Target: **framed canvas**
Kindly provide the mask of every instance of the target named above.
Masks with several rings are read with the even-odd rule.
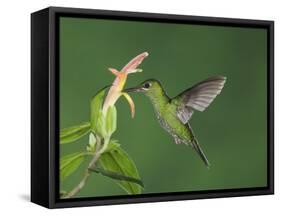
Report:
[[[31,41],[32,115],[31,170],[31,201],[49,208],[180,200],[273,194],[273,155],[273,111],[274,21],[236,19],[98,10],[51,7],[31,14]]]

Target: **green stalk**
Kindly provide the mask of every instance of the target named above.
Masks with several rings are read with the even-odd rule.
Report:
[[[77,185],[69,192],[62,196],[62,198],[70,198],[74,197],[77,193],[81,191],[81,190],[85,185],[89,178],[92,172],[91,170],[95,169],[96,163],[100,157],[103,152],[106,148],[109,142],[109,139],[105,139],[103,142],[103,146],[102,144],[102,140],[98,137],[97,138],[96,149],[96,153],[94,153],[93,157],[86,169],[83,177]]]

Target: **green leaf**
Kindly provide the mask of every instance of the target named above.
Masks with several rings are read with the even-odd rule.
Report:
[[[133,161],[124,150],[122,150],[119,146],[115,145],[115,147],[111,150],[113,151],[107,151],[102,154],[99,160],[99,165],[100,163],[101,168],[109,172],[112,172],[117,173],[120,175],[135,179],[137,179],[141,181],[136,167]],[[116,177],[112,179],[114,179],[118,185],[122,187],[128,194],[140,194],[142,189],[140,185],[131,181],[119,180],[117,180]]]
[[[92,133],[90,133],[89,138],[89,145],[92,147],[94,147],[96,143],[96,138],[94,134]]]
[[[80,153],[76,153],[70,154],[65,156],[60,159],[60,181],[62,181],[76,170],[81,164],[84,161],[85,157],[85,156],[89,155],[85,152],[78,152]]]
[[[105,151],[103,152],[106,153],[112,151],[116,149],[118,150],[120,146],[120,145],[117,140],[111,139]]]
[[[116,130],[117,124],[117,114],[116,107],[114,106],[110,106],[107,111],[106,118],[106,130],[107,134],[109,134],[110,137]]]
[[[98,118],[100,114],[99,114],[102,109],[103,99],[105,94],[105,90],[107,87],[101,90],[92,98],[90,106],[91,108],[91,126],[92,130],[96,131],[97,124]]]
[[[96,145],[97,139],[96,141],[96,137],[95,135],[92,131],[89,136],[89,143],[86,148],[87,151],[90,152],[95,152]]]
[[[63,144],[73,142],[77,140],[87,134],[90,130],[90,124],[89,122],[85,122],[78,125],[63,129],[60,132],[60,144]]]
[[[115,172],[106,170],[102,168],[98,167],[97,167],[92,170],[92,171],[98,173],[99,173],[105,176],[109,177],[113,179],[120,180],[122,180],[138,184],[143,187],[144,187],[143,182],[140,180],[132,177],[126,176],[122,174]]]
[[[106,127],[105,121],[105,117],[104,113],[100,110],[98,113],[97,118],[96,126],[95,130],[97,134],[98,134],[102,137],[106,137],[107,136]]]

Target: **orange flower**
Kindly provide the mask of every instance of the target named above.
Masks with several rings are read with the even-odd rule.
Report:
[[[114,105],[118,99],[119,97],[123,95],[127,100],[129,104],[131,109],[131,113],[132,117],[134,117],[135,111],[135,106],[133,101],[129,94],[127,93],[122,92],[126,82],[128,74],[139,72],[143,71],[142,70],[137,68],[148,55],[148,53],[144,52],[132,59],[128,64],[123,67],[121,71],[117,71],[119,70],[113,68],[109,68],[109,69],[113,75],[114,74],[116,77],[110,89],[109,90],[106,98],[103,105],[103,112],[106,113],[109,107]]]

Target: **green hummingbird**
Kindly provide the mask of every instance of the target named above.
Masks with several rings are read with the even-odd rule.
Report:
[[[220,76],[214,76],[198,83],[184,91],[172,99],[167,95],[160,82],[155,79],[150,79],[143,82],[139,85],[135,87],[122,90],[126,92],[142,92],[149,98],[152,103],[158,120],[160,124],[173,138],[176,144],[184,144],[189,145],[196,151],[207,167],[211,165],[199,144],[190,125],[189,121],[194,111],[203,111],[211,104],[214,99],[222,90],[226,81],[226,77]]]

